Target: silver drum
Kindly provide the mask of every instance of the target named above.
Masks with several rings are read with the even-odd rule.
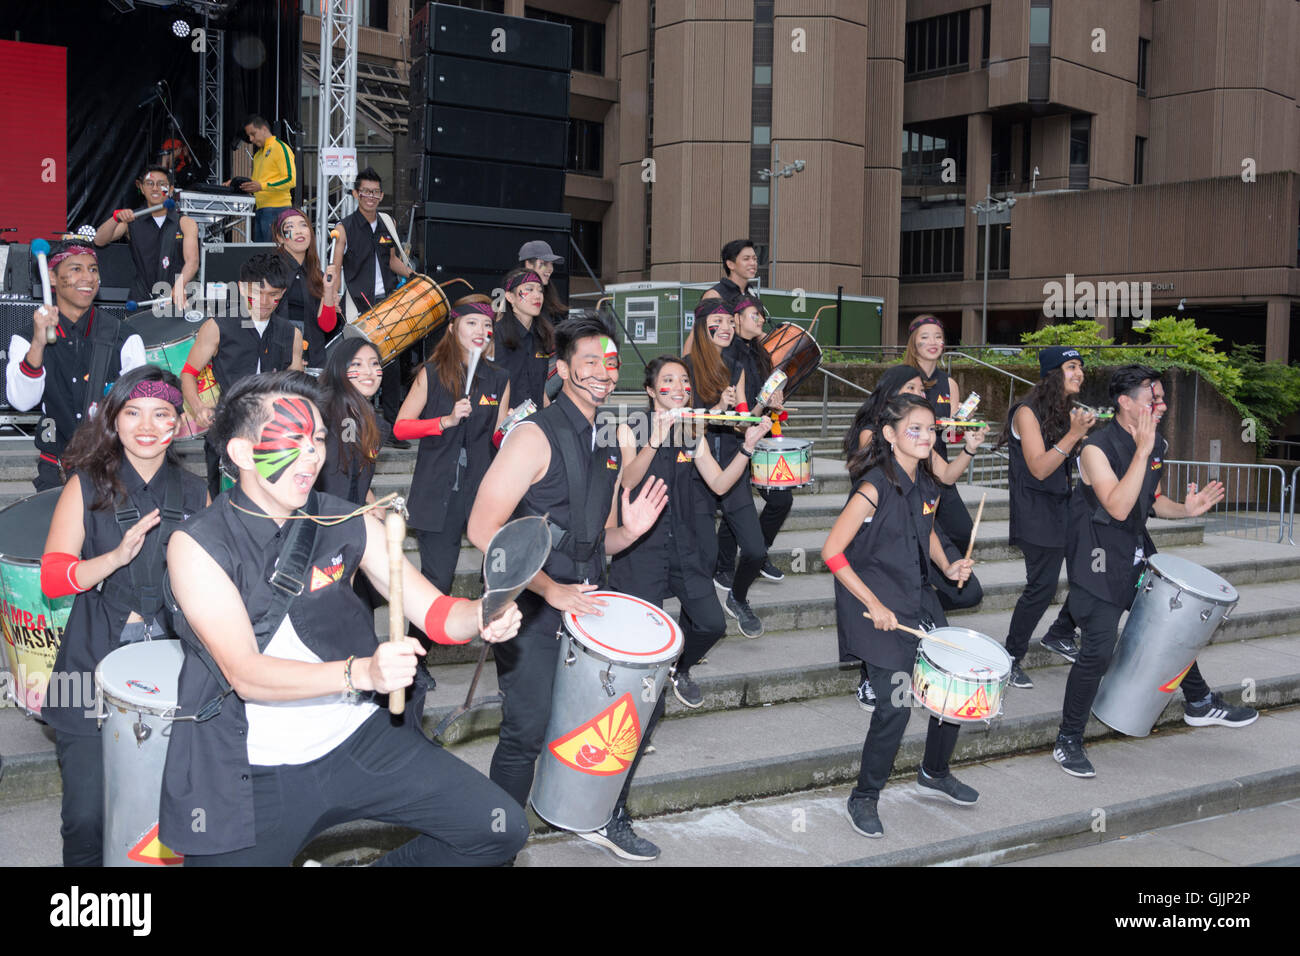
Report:
[[[588,595],[608,602],[601,616],[564,613],[550,719],[531,797],[534,810],[546,822],[566,830],[589,833],[608,824],[626,776],[640,746],[643,729],[668,681],[669,671],[683,649],[684,640],[678,625],[661,608],[628,594],[598,590]]]
[[[1139,591],[1121,634],[1110,666],[1100,685],[1091,710],[1098,719],[1121,733],[1137,737],[1146,737],[1197,657],[1239,599],[1234,587],[1216,574],[1188,560],[1167,554],[1152,554],[1138,586]]]

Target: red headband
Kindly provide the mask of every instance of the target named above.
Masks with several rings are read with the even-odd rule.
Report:
[[[58,253],[52,256],[47,259],[47,265],[52,269],[65,259],[71,256],[78,255],[89,255],[97,261],[97,254],[93,248],[81,245],[73,245],[67,247]]]
[[[180,391],[172,385],[163,381],[147,379],[139,382],[135,385],[128,396],[128,400],[144,398],[155,398],[167,401],[179,410],[183,407],[183,399]]]
[[[513,291],[520,286],[528,282],[534,282],[540,285],[544,285],[542,279],[536,272],[528,271],[517,276],[506,285],[507,291]]]

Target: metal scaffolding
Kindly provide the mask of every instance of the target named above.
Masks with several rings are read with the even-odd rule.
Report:
[[[208,146],[208,152],[211,158],[211,171],[216,181],[224,181],[224,162],[226,149],[223,118],[224,68],[224,31],[212,28],[208,17],[205,13],[204,30],[204,45],[199,57],[200,101],[199,134]]]
[[[357,81],[357,0],[321,0],[320,92],[319,101],[316,210],[316,235],[322,262],[328,261],[329,225],[350,214],[356,206],[350,192],[355,176],[355,168],[341,176],[327,172],[326,155],[329,150],[355,150]],[[339,180],[341,188],[337,197],[331,194],[332,180]]]

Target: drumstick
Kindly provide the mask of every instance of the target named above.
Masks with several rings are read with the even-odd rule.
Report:
[[[929,640],[952,649],[968,653],[967,649],[959,645],[934,636],[933,634],[897,623],[896,629],[909,633],[919,638]],[[862,612],[864,617],[870,618],[871,616],[869,612]]]
[[[404,518],[394,509],[387,514],[385,524],[389,563],[389,641],[401,641],[405,633],[405,618],[403,606],[403,567],[404,561],[402,549],[406,531]],[[405,691],[401,689],[389,693],[389,714],[400,716],[404,713]]]
[[[972,554],[987,495],[987,492],[983,492],[981,499],[973,526],[965,558],[969,560]],[[958,582],[959,591],[964,586],[964,582]]]
[[[47,258],[51,246],[46,240],[38,238],[31,243],[30,250],[37,258],[39,274],[42,286],[43,304],[46,309],[52,308],[53,304]],[[48,326],[45,332],[47,344],[53,345],[57,339],[57,334],[54,326]]]

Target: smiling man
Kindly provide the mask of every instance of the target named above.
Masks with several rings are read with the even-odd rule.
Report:
[[[287,866],[319,831],[357,818],[382,819],[421,834],[381,859],[377,865],[495,865],[509,860],[522,846],[529,830],[523,810],[498,787],[422,735],[421,724],[425,687],[420,644],[413,638],[378,642],[372,612],[350,585],[359,570],[387,598],[390,581],[385,529],[374,516],[357,514],[354,503],[312,490],[326,451],[316,383],[302,373],[284,372],[246,378],[222,398],[213,432],[239,473],[238,486],[174,533],[168,546],[168,565],[178,631],[186,647],[177,696],[181,716],[212,715],[174,723],[165,767],[159,833],[169,847],[185,854],[187,866]],[[466,643],[476,635],[493,644],[510,640],[519,629],[520,613],[514,606],[484,627],[481,603],[443,595],[403,559],[402,611],[437,643]],[[402,718],[393,720],[376,696],[407,691],[413,695]]]
[[[266,119],[258,115],[252,115],[245,121],[244,130],[246,137],[256,150],[253,160],[252,179],[241,184],[242,191],[254,194],[255,210],[253,242],[268,242],[271,238],[271,226],[278,215],[292,206],[292,191],[296,184],[296,165],[293,152],[285,143],[274,136]]]
[[[39,403],[43,419],[34,438],[38,454],[36,485],[38,491],[60,486],[63,482],[59,457],[76,428],[95,413],[107,389],[120,375],[146,362],[143,342],[118,320],[106,314],[98,314],[92,303],[101,285],[95,249],[76,242],[55,243],[47,260],[56,309],[37,308],[34,313],[32,341],[15,334],[10,339],[6,372],[6,391],[9,404],[19,411],[28,411]],[[47,345],[47,330],[55,329],[55,342]]]
[[[720,255],[724,276],[721,280],[703,294],[701,298],[720,298],[735,314],[737,302],[747,290],[750,282],[757,276],[759,261],[753,241],[747,238],[731,240],[723,246]]]

